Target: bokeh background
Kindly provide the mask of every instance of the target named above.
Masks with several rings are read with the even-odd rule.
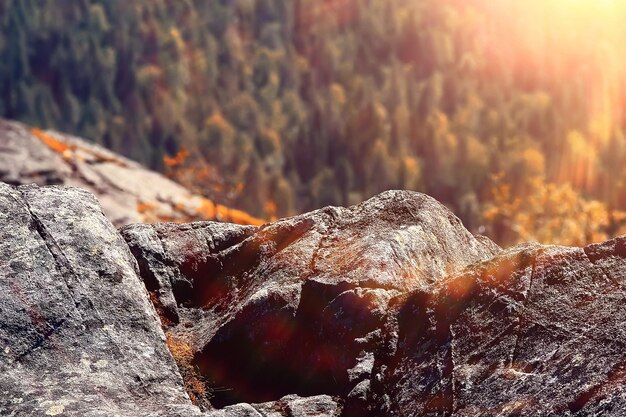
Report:
[[[526,240],[581,245],[626,232],[626,146],[624,109],[626,70],[626,2],[612,0],[9,0],[0,0],[0,116],[82,136],[164,173],[203,195],[268,220],[324,206],[355,204],[385,189],[400,188],[426,192],[448,205],[472,231],[486,234],[503,246]]]

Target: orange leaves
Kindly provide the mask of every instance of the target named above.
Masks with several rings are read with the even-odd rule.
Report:
[[[579,246],[607,239],[611,213],[603,203],[595,200],[587,200],[576,191],[569,183],[559,184],[548,182],[542,177],[529,177],[523,199],[513,194],[511,185],[506,182],[501,174],[493,177],[492,199],[483,212],[483,218],[487,222],[489,231],[495,239],[507,244],[529,241],[535,241],[547,244],[553,243]]]
[[[234,196],[240,195],[245,189],[244,183],[238,182],[233,188],[224,182],[215,167],[200,160],[192,159],[191,153],[186,149],[181,149],[175,156],[163,158],[168,177],[188,188],[193,192],[204,195],[217,196],[220,201],[226,201]],[[240,224],[257,225],[263,224],[264,220],[257,218],[239,210],[233,209],[223,205],[217,204],[207,198],[201,198],[199,204],[190,201],[188,205],[175,204],[173,208],[175,212],[179,214],[181,218],[176,220],[190,221],[195,220],[215,220]],[[233,129],[220,113],[215,113],[206,121],[209,125],[226,129]],[[145,203],[140,203],[137,210],[142,214],[152,212],[155,208]]]
[[[183,165],[189,156],[189,151],[183,148],[176,155],[172,157],[164,156],[163,161],[167,168],[173,168],[178,167]]]

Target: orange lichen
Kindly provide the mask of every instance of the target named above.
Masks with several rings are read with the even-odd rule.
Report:
[[[270,220],[274,221],[277,217],[276,218],[278,208],[277,204],[273,201],[272,200],[268,200],[265,204],[264,208],[267,216]]]
[[[232,209],[228,207],[214,203],[207,199],[203,199],[197,211],[197,215],[204,220],[216,220],[225,222],[229,222],[246,225],[262,225],[264,221],[240,210]]]
[[[262,220],[254,217],[240,210],[233,209],[220,205],[216,205],[216,219],[220,221],[236,223],[236,224],[253,225],[261,225],[266,222]]]
[[[190,219],[186,218],[181,218],[169,216],[162,215],[158,215],[156,216],[157,222],[176,223],[184,223],[190,221]]]
[[[207,220],[211,220],[215,219],[216,215],[216,211],[215,204],[211,201],[207,199],[203,199],[201,204],[198,210],[198,214],[203,218]]]
[[[199,405],[201,401],[207,397],[207,389],[202,377],[196,368],[193,363],[193,350],[187,341],[167,333],[167,344],[170,351],[177,363],[185,384],[185,388],[191,400],[195,405]]]
[[[179,213],[188,213],[188,206],[185,205],[181,203],[175,203],[173,207],[174,210]]]
[[[251,225],[262,226],[265,222],[264,220],[254,217],[245,212],[231,208],[230,213],[230,221],[237,224]]]
[[[67,152],[75,149],[75,146],[73,146],[56,139],[37,128],[32,128],[31,132],[52,150],[57,153],[63,155],[61,156],[67,157]]]
[[[153,204],[145,202],[139,202],[137,205],[137,211],[141,214],[145,214],[154,211],[157,207]]]
[[[77,157],[74,151],[80,150],[83,153],[89,155],[99,162],[108,162],[116,164],[123,167],[128,167],[128,164],[124,160],[108,154],[105,152],[101,152],[94,148],[67,143],[61,140],[57,139],[37,128],[32,128],[31,133],[39,139],[53,151],[59,154],[69,161]]]
[[[161,323],[164,328],[170,327],[173,323],[167,316],[165,313],[165,310],[157,294],[153,291],[149,291],[149,296],[151,301],[154,306],[158,316],[159,316]]]
[[[228,221],[230,209],[224,206],[220,205],[215,205],[216,211],[216,219],[220,221]]]
[[[157,214],[157,205],[149,202],[139,202],[136,208],[138,213],[144,215],[144,222],[180,222],[198,220],[214,220],[249,225],[262,225],[264,221],[239,210],[232,209],[215,203],[207,199],[202,199],[200,206],[195,210],[179,203],[173,206],[174,212],[182,215],[172,216]],[[78,149],[94,157],[101,162],[109,162],[124,166],[128,165],[121,160],[90,149],[66,143],[51,136],[37,128],[32,128],[31,132],[53,151],[61,155],[68,161],[75,156],[74,151]],[[201,169],[182,169],[190,154],[186,149],[182,149],[174,157],[164,157],[163,161],[166,167],[174,171],[179,170],[187,175],[193,174],[196,179],[212,178],[216,175],[209,166]],[[224,193],[224,187],[220,184],[216,184],[212,187],[214,192]],[[243,183],[237,184],[237,190],[242,191],[244,187]]]

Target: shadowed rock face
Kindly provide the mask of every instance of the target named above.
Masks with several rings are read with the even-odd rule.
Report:
[[[375,350],[383,342],[381,330],[390,298],[417,288],[426,288],[444,276],[474,262],[491,257],[500,248],[485,240],[478,240],[463,228],[459,220],[443,206],[431,198],[418,193],[397,191],[384,193],[364,203],[348,209],[331,207],[257,228],[228,226],[205,223],[190,225],[133,225],[121,230],[139,262],[144,279],[152,286],[167,318],[173,325],[167,331],[188,341],[195,349],[195,361],[201,373],[215,390],[211,403],[220,407],[242,401],[255,402],[274,400],[288,394],[346,396],[360,384],[353,395],[358,397],[366,392]]]
[[[446,208],[425,195],[408,192],[387,192],[352,208],[328,208],[259,227],[208,222],[126,226],[119,234],[103,214],[95,198],[85,191],[69,188],[0,186],[0,415],[18,416],[29,415],[155,417],[198,416],[216,417],[545,416],[626,416],[626,237],[582,248],[524,245],[503,251],[484,238],[472,237]],[[204,411],[191,404],[189,392]]]

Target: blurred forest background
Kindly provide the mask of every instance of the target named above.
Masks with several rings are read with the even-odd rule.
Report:
[[[209,0],[0,0],[0,115],[86,137],[167,174],[200,193],[267,219],[325,206],[354,204],[388,188],[420,190],[447,204],[472,231],[484,233],[503,245],[532,239],[547,243],[582,244],[625,232],[626,120],[624,109],[626,70],[626,12],[620,1],[546,0]]]

